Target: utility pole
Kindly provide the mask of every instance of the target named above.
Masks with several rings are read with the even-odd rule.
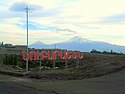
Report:
[[[54,44],[54,48],[56,51],[56,44]]]
[[[29,10],[28,12],[29,9],[27,5],[26,10],[26,17],[27,29],[27,46],[26,51],[27,49],[27,54],[26,67],[26,72],[28,75],[28,18]]]

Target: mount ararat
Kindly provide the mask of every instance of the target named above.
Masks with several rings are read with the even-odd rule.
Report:
[[[56,48],[59,49],[75,50],[79,50],[81,51],[88,52],[92,50],[93,49],[100,51],[110,51],[112,50],[116,52],[123,52],[124,54],[125,50],[125,46],[114,45],[106,42],[94,41],[85,39],[81,37],[77,36],[74,37],[69,40],[64,42],[56,43]],[[53,49],[55,48],[55,44],[46,44],[39,41],[34,43],[30,45],[29,44],[29,48],[33,48],[40,49],[44,48],[45,49]]]

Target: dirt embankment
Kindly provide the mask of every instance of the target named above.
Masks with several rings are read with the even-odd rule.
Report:
[[[85,57],[84,60],[80,60],[80,65],[77,69],[74,63],[74,65],[70,65],[70,63],[67,70],[62,69],[52,70],[46,70],[34,71],[29,74],[29,77],[36,78],[41,79],[39,78],[46,79],[53,79],[66,80],[81,79],[95,77],[101,76],[112,73],[125,69],[125,55],[113,55],[101,54],[97,54],[85,53]]]

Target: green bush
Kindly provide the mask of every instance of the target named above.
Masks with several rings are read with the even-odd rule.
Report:
[[[9,54],[5,54],[5,58],[3,60],[3,64],[8,65],[15,65],[16,67],[18,60],[18,56],[14,54],[8,55]]]

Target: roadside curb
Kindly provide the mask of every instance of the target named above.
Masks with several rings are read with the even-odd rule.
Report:
[[[0,74],[8,75],[12,76],[21,77],[27,75],[23,73],[10,72],[4,71],[0,71]]]

